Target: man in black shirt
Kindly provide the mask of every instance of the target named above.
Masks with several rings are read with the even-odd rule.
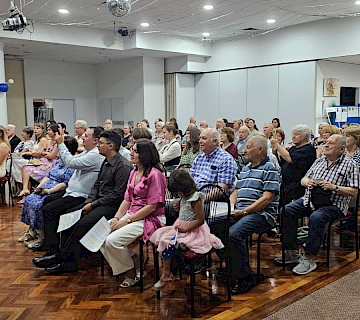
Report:
[[[52,274],[56,274],[66,272],[73,272],[77,270],[76,260],[81,256],[81,247],[80,240],[103,216],[107,219],[111,219],[117,211],[123,199],[131,169],[130,162],[118,153],[121,143],[121,138],[119,134],[113,130],[101,132],[98,145],[99,153],[106,157],[103,163],[98,176],[85,203],[79,207],[75,207],[73,211],[82,209],[82,218],[71,228],[62,232],[61,243],[61,249],[56,253],[52,255],[46,255],[40,258],[33,259],[34,264],[40,268],[47,268],[45,273]]]
[[[280,145],[277,139],[272,138],[270,139],[272,146],[276,148],[281,158],[280,164],[282,175],[282,180],[285,186],[285,192],[286,196],[285,200],[287,204],[293,200],[301,198],[305,192],[305,188],[301,186],[301,180],[316,159],[316,149],[309,143],[310,133],[310,129],[305,125],[298,124],[292,130],[292,136],[293,146],[288,151]]]
[[[8,138],[11,148],[11,153],[13,153],[16,147],[21,141],[21,139],[17,136],[16,135],[16,128],[14,125],[10,124],[8,124],[6,128],[6,134]]]

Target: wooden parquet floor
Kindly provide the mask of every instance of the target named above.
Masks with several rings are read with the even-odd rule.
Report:
[[[20,222],[20,207],[10,208],[4,205],[0,207],[0,319],[48,319],[77,319],[81,320],[110,319],[190,319],[189,285],[186,280],[177,280],[163,290],[161,300],[157,302],[155,292],[152,287],[155,279],[152,261],[147,264],[145,271],[145,289],[142,295],[137,287],[128,289],[119,289],[121,279],[117,279],[110,274],[110,270],[106,268],[105,275],[101,276],[98,257],[90,257],[85,268],[76,273],[57,276],[48,276],[41,270],[34,267],[31,259],[42,254],[33,252],[17,241],[18,237],[28,228]],[[285,272],[272,261],[280,252],[280,243],[268,238],[262,245],[262,273],[267,277],[264,281],[246,294],[234,296],[230,302],[226,302],[225,287],[219,282],[219,295],[212,295],[210,282],[204,274],[197,276],[196,297],[196,316],[205,319],[259,319],[301,298],[360,267],[360,259],[354,262],[355,254],[350,246],[355,242],[351,235],[346,239],[351,248],[339,247],[339,235],[334,231],[330,270],[325,267],[325,251],[320,254],[317,270],[306,276],[294,276],[288,268]],[[255,244],[251,251],[252,264],[256,265]]]

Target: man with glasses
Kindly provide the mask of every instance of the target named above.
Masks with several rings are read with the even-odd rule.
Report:
[[[283,215],[283,239],[286,251],[285,256],[285,264],[297,264],[293,269],[294,273],[300,275],[308,274],[317,268],[316,262],[314,260],[319,251],[320,247],[325,231],[326,224],[342,216],[346,216],[351,197],[356,197],[359,186],[359,174],[358,165],[351,159],[345,155],[346,145],[346,138],[337,134],[335,134],[329,137],[324,147],[324,155],[314,162],[301,181],[301,185],[306,188],[305,195],[300,199],[293,201],[285,207],[285,211]],[[298,248],[296,231],[298,219],[305,216],[309,216],[309,231],[308,238],[304,246],[305,255],[300,255]],[[275,262],[282,264],[282,257],[277,257]]]
[[[119,149],[121,145],[121,136],[114,130],[110,131],[103,131],[100,135],[98,146],[99,153],[105,157],[101,167],[99,175],[92,188],[88,197],[84,203],[72,209],[71,212],[82,208],[82,218],[71,228],[64,231],[61,238],[61,248],[53,255],[35,260],[34,263],[37,267],[47,268],[45,273],[52,274],[56,274],[66,272],[73,272],[77,270],[77,261],[81,255],[81,251],[82,247],[79,241],[103,216],[108,220],[114,216],[123,200],[131,169],[130,162],[119,154]]]

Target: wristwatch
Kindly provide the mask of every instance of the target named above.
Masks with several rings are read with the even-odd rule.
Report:
[[[128,224],[133,222],[132,221],[130,218],[129,218],[128,217],[126,221]]]
[[[339,186],[337,185],[335,185],[334,191],[337,192],[339,191]]]
[[[243,215],[245,216],[249,214],[247,211],[243,211]]]

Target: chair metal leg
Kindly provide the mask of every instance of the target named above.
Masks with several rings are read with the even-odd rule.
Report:
[[[142,239],[140,239],[140,245],[139,243],[140,250],[139,254],[140,258],[140,267],[139,265],[140,271],[140,279],[139,283],[140,289],[140,293],[143,293],[143,261],[144,259],[143,254],[143,249],[144,243]]]
[[[261,245],[261,241],[262,233],[260,233],[258,234],[257,245],[257,283],[261,282],[260,281],[260,259]]]
[[[329,267],[330,259],[330,246],[331,234],[331,230],[332,222],[330,222],[328,226],[327,235],[327,252],[326,267]]]
[[[160,279],[159,260],[159,254],[157,250],[156,249],[154,244],[152,244],[153,250],[153,255],[155,271],[155,278],[156,284]],[[160,300],[160,290],[157,290],[156,294],[157,296],[157,300]]]
[[[228,256],[225,258],[226,264],[225,268],[226,268],[227,291],[228,297],[228,301],[232,300],[231,299],[231,285],[230,268],[230,259]]]
[[[195,316],[195,303],[194,298],[195,300],[194,293],[195,280],[194,265],[194,261],[192,260],[190,264],[190,276],[191,288],[190,292],[191,306],[191,317],[194,318]]]

